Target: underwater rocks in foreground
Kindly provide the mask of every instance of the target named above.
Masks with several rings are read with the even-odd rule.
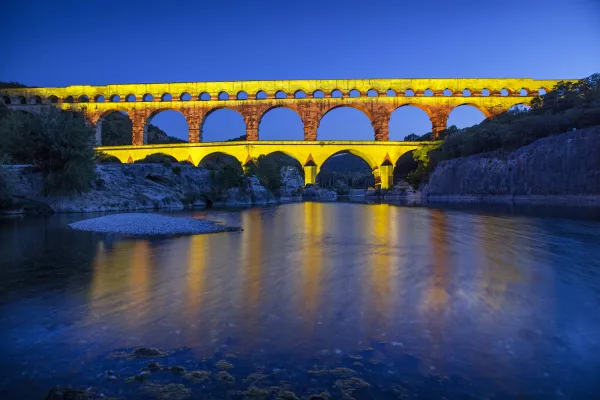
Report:
[[[110,215],[74,222],[69,225],[72,229],[87,231],[92,231],[102,233],[114,233],[136,235],[168,235],[189,234],[212,233],[228,231],[241,231],[240,227],[227,227],[211,221],[185,217],[172,217],[158,214],[148,213],[127,213]]]

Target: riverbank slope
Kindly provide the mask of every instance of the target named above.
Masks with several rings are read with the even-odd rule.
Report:
[[[540,139],[513,152],[494,152],[443,161],[435,168],[423,190],[425,198],[429,201],[490,202],[525,202],[571,204],[600,204],[600,127],[596,126]]]
[[[11,210],[16,213],[39,212],[47,213],[58,212],[82,212],[157,209],[182,209],[188,207],[212,205],[237,206],[263,205],[277,203],[277,198],[260,183],[256,177],[248,177],[242,187],[227,187],[217,186],[211,177],[211,170],[187,165],[140,164],[108,164],[96,166],[96,177],[93,181],[91,190],[82,194],[67,196],[44,196],[44,178],[30,166],[4,166],[4,174],[13,204]]]

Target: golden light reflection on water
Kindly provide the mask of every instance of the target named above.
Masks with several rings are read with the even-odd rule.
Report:
[[[303,203],[303,214],[302,239],[300,243],[301,264],[300,297],[301,306],[300,311],[303,321],[304,334],[308,337],[312,336],[317,322],[317,311],[319,307],[321,296],[321,278],[323,266],[322,241],[324,240],[323,229],[324,225],[323,206],[321,203],[309,202]]]
[[[592,300],[599,287],[589,269],[599,266],[594,257],[598,235],[598,225],[551,219],[498,216],[445,210],[357,204],[303,203],[238,211],[208,210],[202,216],[245,228],[243,232],[160,238],[133,238],[68,231],[68,238],[48,261],[49,245],[42,240],[33,270],[28,257],[19,270],[12,270],[11,260],[2,270],[13,283],[37,273],[41,281],[10,290],[38,295],[40,306],[32,310],[30,302],[13,302],[11,316],[1,321],[22,337],[48,349],[33,356],[49,359],[69,358],[69,368],[80,371],[85,361],[96,362],[108,353],[143,345],[168,349],[188,348],[172,356],[184,364],[205,357],[221,358],[230,353],[239,355],[235,370],[248,361],[271,368],[281,364],[349,361],[348,355],[362,354],[365,367],[387,373],[405,362],[407,353],[417,358],[406,361],[424,374],[475,376],[488,382],[500,382],[512,393],[525,389],[523,371],[537,377],[543,372],[555,379],[559,364],[577,367],[597,361],[598,345],[594,339],[600,325]],[[548,360],[557,366],[554,372],[537,367]],[[48,266],[56,270],[55,282],[42,281],[48,279]],[[78,256],[65,263],[65,251]],[[58,354],[67,345],[72,354]],[[14,351],[29,351],[27,343]]]
[[[211,256],[211,248],[208,242],[209,236],[205,235],[194,235],[189,238],[188,260],[187,262],[188,270],[186,279],[187,287],[187,298],[185,304],[187,316],[193,316],[194,320],[190,321],[191,326],[201,326],[207,322],[200,319],[205,291],[206,279],[206,262]]]
[[[242,323],[246,338],[244,342],[250,348],[256,345],[258,337],[259,331],[258,332],[262,290],[263,237],[263,221],[260,213],[260,209],[252,209],[242,214],[242,225],[245,230],[241,242],[241,264],[242,282],[240,303],[242,308]]]
[[[365,310],[366,314],[370,316],[368,323],[372,326],[377,326],[384,332],[390,316],[390,308],[393,297],[391,282],[391,274],[393,265],[397,266],[397,260],[390,256],[394,254],[393,250],[395,234],[395,225],[397,221],[391,219],[391,215],[396,208],[387,204],[378,204],[368,208],[370,212],[368,218],[368,225],[371,240],[369,244],[370,249],[366,267],[367,273],[367,278],[365,282],[366,287],[363,293],[370,294],[370,304],[367,306],[370,310]]]
[[[522,253],[519,235],[497,235],[497,221],[484,216],[458,220],[445,211],[420,209],[414,211],[390,205],[346,205],[306,202],[294,205],[292,213],[252,208],[239,213],[242,233],[182,237],[154,242],[143,240],[118,241],[109,249],[99,240],[90,291],[91,321],[117,313],[123,329],[138,334],[157,320],[165,330],[157,335],[167,342],[174,331],[181,332],[180,342],[193,349],[204,346],[209,339],[216,343],[226,336],[238,336],[236,351],[250,353],[265,345],[265,337],[285,347],[300,343],[332,350],[351,331],[355,344],[382,340],[403,341],[409,345],[419,344],[418,350],[428,366],[444,364],[443,350],[450,339],[446,332],[453,327],[453,314],[473,307],[478,317],[469,319],[473,329],[484,331],[492,330],[499,312],[519,312],[508,293],[524,278],[519,266],[530,254]],[[502,227],[503,233],[518,229],[507,222]],[[207,348],[196,354],[207,355]]]

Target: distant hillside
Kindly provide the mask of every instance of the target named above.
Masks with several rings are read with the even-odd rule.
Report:
[[[339,154],[328,159],[323,165],[317,179],[317,183],[322,187],[335,190],[339,194],[347,194],[350,188],[363,189],[374,186],[375,182],[370,166],[365,161],[358,157],[351,154]]]
[[[132,129],[132,124],[130,119],[125,115],[116,111],[115,113],[109,114],[102,123],[101,133],[102,137],[102,145],[110,146],[115,145],[130,145],[132,139],[131,135]],[[186,141],[166,134],[166,133],[156,126],[149,124],[148,127],[148,144],[184,143]]]
[[[371,169],[367,163],[359,157],[355,156],[351,154],[339,154],[328,159],[322,166],[321,171],[328,171],[335,172],[343,174],[351,174],[357,172],[371,172]]]
[[[6,82],[0,81],[0,89],[7,88],[24,88],[31,87],[17,82]]]

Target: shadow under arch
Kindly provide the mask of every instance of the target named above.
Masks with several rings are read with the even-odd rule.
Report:
[[[359,158],[366,162],[369,167],[373,170],[378,168],[379,164],[374,160],[364,153],[353,149],[343,149],[345,150],[340,150],[332,153],[327,156],[321,163],[320,168],[329,160],[333,157],[343,154],[350,154]]]
[[[267,116],[270,112],[272,116],[274,110],[289,110],[295,114],[285,118],[289,119],[284,126],[282,130],[292,130],[296,131],[296,126],[290,127],[288,122],[292,123],[292,125],[296,125],[298,121],[300,125],[299,134],[297,139],[287,139],[287,140],[299,140],[304,140],[304,122],[296,109],[288,105],[284,105],[276,104],[264,110],[261,114],[259,118],[258,125],[258,134],[259,140],[263,140],[265,138],[261,136],[261,125],[264,121],[265,116]],[[268,140],[285,140],[286,139],[274,138],[267,139]],[[289,121],[290,117],[295,119],[294,121],[290,120]]]
[[[243,161],[238,158],[232,153],[226,151],[220,150],[215,151],[207,154],[198,162],[197,166],[210,169],[213,169],[223,165],[229,165],[235,168],[239,167],[240,173],[243,173]]]
[[[316,182],[322,187],[336,190],[343,189],[337,193],[344,194],[348,188],[363,189],[374,186],[376,182],[374,171],[378,167],[376,163],[364,154],[358,151],[347,149],[334,152],[325,159],[318,168],[318,173],[316,177]],[[344,184],[347,187],[343,188]]]
[[[133,132],[132,127],[132,122],[129,114],[123,109],[117,107],[105,111],[101,114],[96,123],[96,139],[99,144],[103,146],[128,145],[132,145]]]
[[[144,124],[144,143],[149,144],[158,144],[175,142],[179,140],[183,142],[189,142],[189,127],[187,119],[183,113],[179,109],[167,106],[168,107],[163,107],[153,110],[148,116]],[[179,135],[185,137],[185,139],[174,134],[174,132],[167,132],[158,125],[152,123],[156,117],[165,112],[167,113],[171,113],[178,116],[175,118],[182,119],[185,123],[185,127],[184,129],[185,135]],[[162,132],[167,134],[167,138],[158,135]],[[150,126],[156,127],[154,129]]]
[[[265,157],[275,157],[283,155],[284,156],[292,160],[293,160],[293,164],[297,169],[303,173],[303,161],[298,158],[297,156],[290,152],[281,150],[277,150],[262,155]]]
[[[205,127],[207,119],[216,112],[223,110],[227,110],[235,112],[241,119],[243,126],[244,132],[243,136],[245,137],[246,133],[246,122],[243,115],[241,114],[239,110],[235,109],[236,108],[225,106],[218,106],[214,107],[209,110],[203,115],[202,120],[200,124],[200,137],[202,142],[207,142],[205,139]],[[230,139],[218,140],[221,141],[228,141],[232,139]],[[234,138],[237,139],[239,138]]]

